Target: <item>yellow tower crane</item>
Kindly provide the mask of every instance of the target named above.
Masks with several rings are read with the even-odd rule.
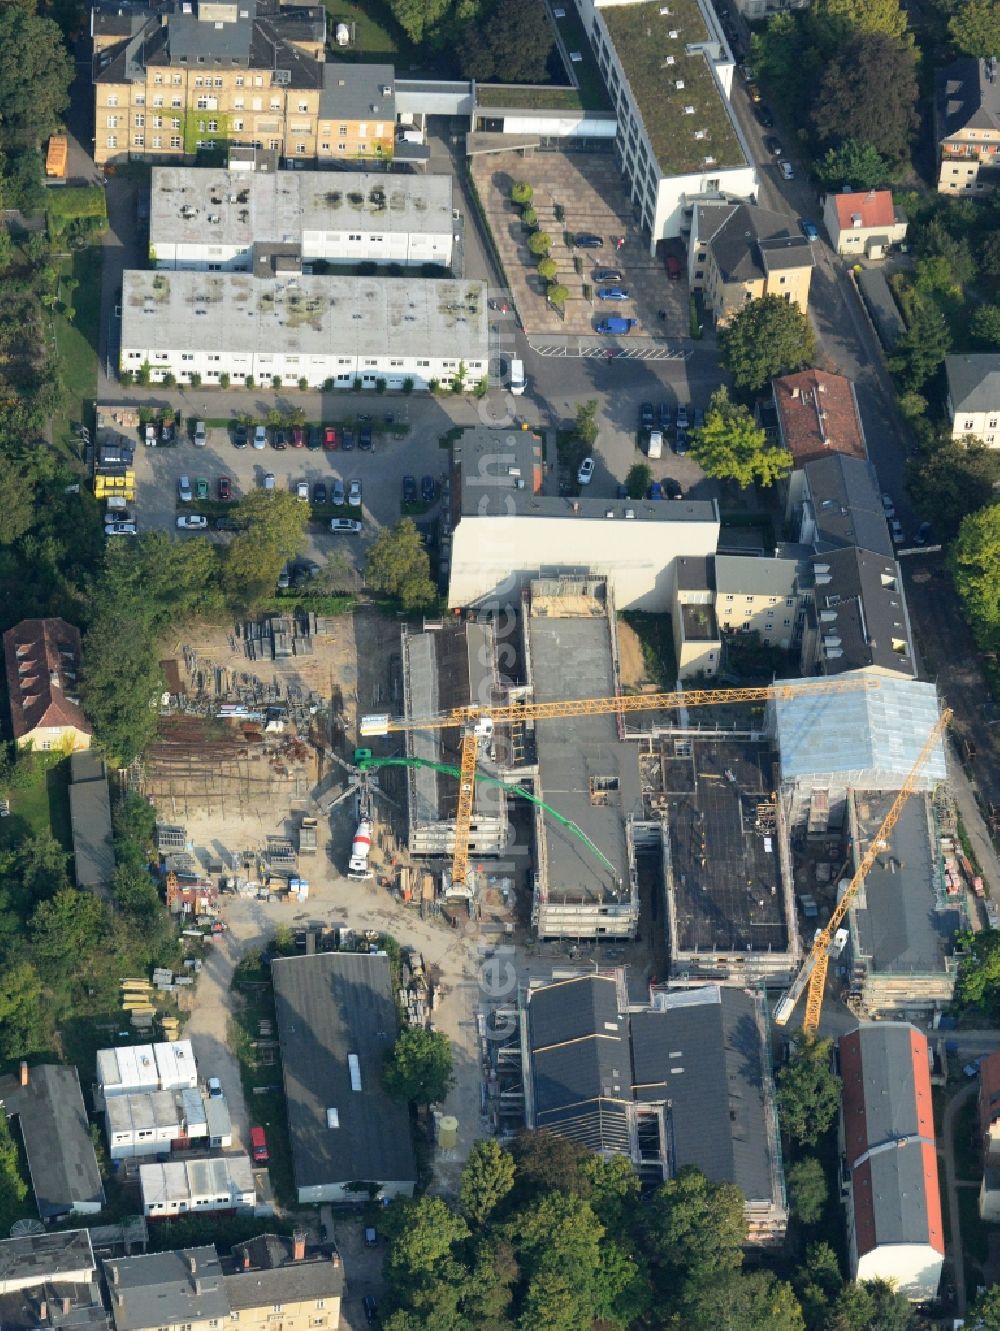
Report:
[[[813,945],[794,981],[775,1007],[774,1022],[782,1027],[788,1022],[803,991],[809,985],[803,1031],[808,1034],[815,1033],[819,1025],[829,963],[829,952],[836,932],[857,896],[877,857],[888,846],[888,839],[900,816],[904,805],[915,788],[921,770],[953,716],[953,712],[947,708],[940,715],[878,830],[872,838],[852,878],[825,927],[817,933]]]
[[[847,680],[824,678],[768,686],[715,690],[695,690],[541,702],[521,701],[493,706],[470,705],[457,707],[433,717],[392,718],[385,714],[363,715],[358,733],[363,737],[376,737],[398,732],[462,727],[459,786],[452,871],[453,885],[465,885],[469,873],[469,837],[471,826],[479,741],[489,738],[496,725],[591,715],[618,715],[643,711],[755,702],[795,697],[803,693],[840,693],[880,687],[877,678]]]

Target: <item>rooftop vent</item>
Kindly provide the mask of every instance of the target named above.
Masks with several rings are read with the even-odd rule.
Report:
[[[381,95],[387,97],[391,95],[391,85],[382,85],[380,89]]]
[[[669,54],[662,63],[662,67],[673,66],[675,63],[675,57]]]
[[[339,1112],[337,1108],[329,1107],[326,1112],[327,1127],[331,1129],[335,1129],[339,1128]]]
[[[671,8],[667,5],[663,5],[659,7],[659,12],[661,16],[669,16],[671,13]]]
[[[348,1054],[348,1064],[351,1081],[352,1092],[360,1092],[362,1088],[359,1057],[355,1054]]]
[[[683,113],[686,115],[693,115],[695,112],[695,106],[688,104],[683,107]]]
[[[685,83],[683,79],[676,79],[675,82],[675,88],[678,90],[684,90],[685,86]]]
[[[712,156],[705,156],[703,159],[703,164],[706,166],[712,166],[716,164],[716,159]]]
[[[862,226],[862,215],[856,213],[851,215],[851,226],[857,228]]]
[[[674,40],[678,39],[680,33],[675,29],[670,29],[667,34],[668,38]]]

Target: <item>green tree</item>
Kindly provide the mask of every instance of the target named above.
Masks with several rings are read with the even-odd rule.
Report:
[[[768,445],[764,430],[756,424],[746,407],[732,402],[726,389],[723,385],[713,394],[702,426],[692,431],[691,454],[709,477],[733,481],[741,487],[746,487],[756,482],[766,487],[787,475],[792,469],[793,457],[787,449]]]
[[[916,63],[912,48],[889,35],[857,35],[831,59],[822,78],[812,111],[812,124],[823,141],[835,143],[851,138],[870,145],[890,162],[901,162],[907,157],[910,137],[918,124]]]
[[[897,341],[890,365],[905,388],[920,390],[942,364],[951,346],[951,337],[944,315],[934,301],[920,298],[915,302],[910,313],[907,328]]]
[[[1000,476],[1000,460],[994,450],[973,441],[967,445],[949,438],[938,441],[907,461],[907,488],[918,512],[928,520],[932,520],[938,535],[945,540],[950,540],[957,532],[964,517],[981,509],[993,499],[993,484]]]
[[[972,336],[987,346],[994,348],[1000,348],[1000,305],[990,304],[976,307],[969,322],[969,328]]]
[[[161,687],[161,679],[149,611],[140,594],[106,584],[98,592],[91,626],[86,636],[83,656],[81,689],[83,706],[104,751],[125,764],[145,748],[155,732],[156,718],[154,704]]]
[[[527,206],[522,210],[521,217],[521,222],[524,227],[529,229],[534,228],[537,224],[538,219],[536,210],[532,206]]]
[[[816,0],[815,19],[818,26],[824,29],[838,42],[860,34],[869,35],[883,35],[900,40],[907,35],[907,17],[898,0]]]
[[[32,955],[47,981],[58,983],[86,968],[108,930],[108,913],[103,903],[94,894],[67,887],[62,889],[51,899],[41,902],[33,914],[29,925],[32,939]]]
[[[589,1185],[587,1193],[591,1207],[609,1234],[623,1235],[629,1228],[639,1202],[639,1180],[627,1156],[614,1156],[608,1159],[589,1153],[580,1160],[579,1171],[582,1183]]]
[[[782,1130],[794,1141],[807,1145],[814,1144],[828,1131],[833,1122],[840,1103],[840,1083],[832,1068],[830,1041],[806,1036],[778,1075],[778,1107]]]
[[[451,1045],[445,1033],[432,1031],[423,1027],[411,1026],[402,1030],[386,1059],[385,1078],[386,1090],[396,1099],[423,1105],[439,1103],[444,1100],[453,1082]]]
[[[787,1171],[787,1180],[793,1211],[804,1225],[813,1225],[820,1219],[828,1197],[827,1180],[821,1164],[817,1157],[807,1156],[795,1162]]]
[[[598,400],[590,399],[577,405],[574,431],[577,438],[590,450],[597,441],[599,430],[597,422]]]
[[[541,278],[547,282],[551,281],[556,276],[558,269],[556,261],[550,257],[545,257],[538,262],[536,270]]]
[[[728,1183],[714,1184],[696,1168],[686,1167],[659,1188],[646,1203],[641,1221],[648,1251],[655,1262],[676,1279],[711,1280],[741,1266],[747,1230],[743,1196],[738,1187]]]
[[[511,190],[511,198],[514,203],[520,206],[531,204],[534,194],[533,187],[527,182],[519,181],[514,183]]]
[[[977,1331],[1000,1331],[1000,1285],[994,1284],[988,1287],[975,1301],[967,1313],[966,1324]]]
[[[3,1227],[3,1232],[8,1233],[12,1223],[23,1214],[22,1205],[28,1195],[28,1186],[20,1171],[17,1147],[13,1139],[6,1114],[0,1114],[0,1223]]]
[[[1000,0],[965,0],[949,20],[948,30],[957,49],[964,54],[981,58],[990,57],[1000,51]]]
[[[450,0],[389,0],[389,7],[394,19],[400,26],[414,45],[419,46],[428,38],[432,36],[435,29],[445,17],[449,9]]]
[[[512,1150],[517,1166],[517,1189],[520,1197],[553,1191],[576,1192],[580,1185],[580,1164],[585,1153],[575,1141],[543,1131],[525,1131],[518,1134],[513,1144]]]
[[[725,368],[730,372],[736,389],[753,393],[761,391],[774,376],[802,368],[814,360],[814,339],[808,320],[797,306],[777,296],[767,295],[760,299],[747,302],[719,333],[720,354]]]
[[[482,81],[496,80],[529,83],[544,81],[547,77],[547,65],[553,42],[544,9],[532,0],[493,0],[486,10],[464,25],[455,45],[459,66],[465,76]]]
[[[365,575],[369,587],[398,599],[404,610],[413,610],[432,605],[436,599],[436,592],[431,578],[429,558],[413,519],[405,518],[391,528],[382,528],[369,553]]]
[[[227,549],[223,570],[223,585],[231,605],[238,608],[251,606],[273,594],[283,565],[300,549],[309,509],[293,494],[283,491],[254,490],[233,506],[230,516],[237,533]]]
[[[626,476],[625,485],[628,496],[633,499],[641,499],[647,496],[653,477],[651,468],[643,463],[636,463],[631,466]]]
[[[1000,277],[1000,230],[992,230],[980,241],[979,254],[979,266],[986,275],[993,277]]]
[[[471,1255],[466,1276],[463,1281],[460,1297],[461,1312],[472,1328],[481,1328],[485,1331],[500,1331],[508,1326],[507,1315],[513,1296],[513,1287],[519,1274],[512,1245],[490,1233],[489,1237],[476,1242]]]
[[[33,965],[27,960],[10,962],[0,969],[0,1059],[7,1061],[20,1058],[45,1048],[48,1042],[42,1003],[43,994],[41,981]],[[6,1127],[6,1116],[0,1113],[0,1124]]]
[[[820,183],[826,190],[835,192],[849,184],[854,190],[865,191],[885,187],[891,171],[886,160],[871,144],[849,137],[836,146],[829,148],[824,156],[816,165],[816,173]]]
[[[461,1174],[460,1197],[462,1208],[473,1225],[481,1227],[496,1208],[510,1192],[514,1185],[515,1165],[513,1158],[495,1139],[487,1138],[474,1143]]]
[[[0,143],[4,150],[14,147],[33,148],[56,127],[69,104],[69,88],[74,73],[73,64],[56,23],[24,9],[8,5],[0,9],[0,124],[3,128]]]
[[[966,932],[959,935],[956,941],[961,945],[962,953],[955,993],[957,1003],[964,1007],[980,1007],[988,1011],[995,1010],[1000,992],[1000,929],[987,929],[977,933]]]
[[[804,1261],[798,1266],[795,1277],[795,1286],[809,1331],[822,1331],[826,1324],[827,1315],[831,1302],[840,1292],[844,1284],[837,1257],[828,1243],[814,1243],[807,1247]]]
[[[549,284],[546,291],[546,295],[548,302],[559,309],[564,305],[570,294],[568,288],[558,282],[554,282]]]
[[[913,1310],[906,1297],[885,1280],[874,1280],[845,1285],[835,1302],[827,1321],[828,1331],[910,1331],[914,1324]]]
[[[950,552],[949,563],[974,636],[983,651],[996,651],[1000,645],[1000,504],[995,503],[964,518],[960,527],[958,537]]]
[[[552,242],[551,238],[545,231],[536,231],[527,239],[527,247],[531,253],[540,257],[546,256],[551,248]]]
[[[710,1279],[692,1283],[685,1296],[685,1331],[805,1331],[801,1308],[790,1285],[779,1281],[769,1272],[759,1271],[744,1273],[738,1270],[722,1271]]]

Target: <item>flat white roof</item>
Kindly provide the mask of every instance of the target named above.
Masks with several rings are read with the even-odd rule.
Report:
[[[180,1088],[186,1086],[192,1087],[197,1085],[197,1069],[192,1044],[188,1039],[175,1042],[159,1043],[153,1046],[161,1087],[165,1089]]]
[[[484,362],[488,360],[487,298],[485,282],[415,278],[304,276],[261,279],[243,273],[125,271],[123,278],[122,351],[184,351],[214,353],[280,354],[424,357]]]
[[[452,179],[449,174],[407,175],[377,172],[281,171],[273,173],[236,173],[220,168],[157,166],[151,171],[150,244],[154,252],[158,245],[179,244],[233,246],[299,243],[304,232],[423,233],[451,233],[452,223]]]

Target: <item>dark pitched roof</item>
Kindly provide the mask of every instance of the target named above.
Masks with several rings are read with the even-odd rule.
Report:
[[[720,273],[725,281],[742,283],[762,279],[770,269],[813,266],[812,250],[808,240],[795,229],[790,218],[750,204],[741,203],[734,205],[710,205],[704,208],[699,204],[699,227],[703,222],[707,228],[698,238],[710,248]]]
[[[44,1221],[67,1215],[79,1205],[103,1207],[105,1198],[77,1073],[74,1067],[46,1064],[30,1068],[28,1086],[21,1086],[17,1075],[0,1079],[0,1102],[8,1116],[17,1114],[27,1157],[32,1186],[40,1216]]]
[[[384,956],[350,953],[323,953],[315,956],[278,959],[272,969],[296,1185],[299,1189],[355,1181],[414,1182],[416,1175],[407,1110],[387,1095],[382,1080],[383,1057],[397,1035],[397,1018],[388,959]],[[359,1058],[362,1091],[352,1091],[348,1054]],[[328,1127],[327,1109],[337,1109],[339,1127]]]
[[[841,454],[834,454],[808,463],[804,467],[816,528],[813,542],[817,553],[855,546],[892,558],[893,548],[873,469],[868,462]]]
[[[70,1273],[95,1271],[95,1263],[89,1231],[84,1229],[34,1234],[0,1241],[0,1288],[16,1285],[31,1289],[53,1280],[65,1280]]]
[[[827,674],[874,666],[911,676],[915,675],[915,664],[901,572],[895,559],[853,546],[812,557],[815,603],[825,670]]]
[[[79,631],[61,618],[25,619],[4,634],[6,673],[13,732],[15,741],[38,727],[73,727],[89,735],[93,731],[80,707],[67,696],[66,689],[72,692],[78,687],[81,655],[81,641]]]
[[[996,71],[996,61],[965,57],[936,72],[936,89],[939,131],[942,138],[946,138],[966,128],[1000,130],[1000,78]]]
[[[232,1311],[314,1299],[342,1297],[344,1289],[344,1272],[339,1256],[333,1248],[310,1246],[301,1260],[294,1260],[292,1240],[283,1236],[264,1234],[233,1247],[231,1259],[224,1261],[224,1280]]]
[[[103,775],[99,778],[72,782],[69,788],[70,813],[74,856],[74,872],[77,886],[84,889],[98,889],[109,886],[114,876],[115,858],[109,792],[107,778]]]
[[[230,1307],[218,1255],[213,1244],[200,1247],[108,1260],[102,1263],[112,1302],[112,1311],[117,1331],[145,1331],[149,1329],[210,1319],[227,1319]]]

